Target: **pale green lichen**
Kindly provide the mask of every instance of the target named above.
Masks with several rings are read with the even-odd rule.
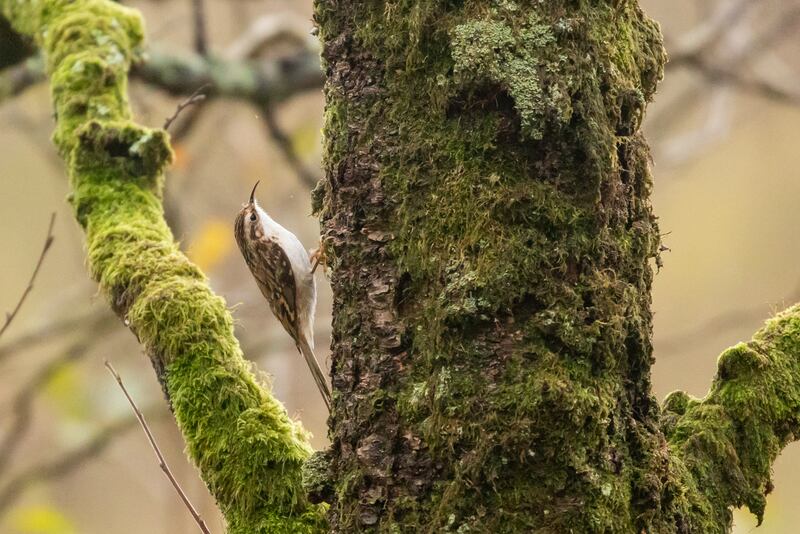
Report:
[[[251,374],[233,334],[233,320],[223,300],[212,293],[205,277],[180,251],[163,219],[160,199],[164,168],[173,157],[166,133],[132,123],[126,95],[127,69],[142,45],[143,27],[137,12],[112,2],[52,0],[23,2],[0,0],[0,10],[18,31],[32,36],[42,49],[50,78],[57,123],[54,141],[67,164],[73,192],[69,196],[79,222],[85,230],[89,264],[92,274],[150,355],[187,444],[187,448],[234,533],[317,532],[324,528],[323,508],[309,503],[301,485],[301,467],[312,452],[305,431]]]
[[[455,78],[461,85],[498,85],[505,88],[513,99],[521,120],[522,133],[536,139],[541,139],[544,134],[546,121],[550,120],[562,124],[568,123],[572,113],[570,96],[571,88],[562,86],[561,78],[554,75],[562,71],[567,58],[563,54],[551,57],[556,40],[553,28],[541,22],[536,14],[532,14],[517,27],[513,27],[501,19],[503,12],[517,12],[516,5],[506,2],[514,8],[498,9],[494,15],[500,19],[479,20],[457,25],[452,31],[451,43]]]

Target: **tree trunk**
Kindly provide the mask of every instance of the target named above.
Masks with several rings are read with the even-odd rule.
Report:
[[[659,27],[644,15],[634,0],[610,2],[419,1],[375,2],[317,0],[316,9],[326,67],[326,177],[316,201],[332,261],[334,294],[333,371],[336,400],[331,425],[331,470],[336,492],[329,515],[334,531],[349,532],[376,526],[382,531],[535,532],[710,532],[724,529],[731,519],[727,506],[693,517],[691,506],[704,507],[705,501],[679,484],[682,469],[673,465],[650,387],[652,259],[658,261],[660,238],[650,203],[649,149],[639,130],[646,103],[652,98],[665,61]]]

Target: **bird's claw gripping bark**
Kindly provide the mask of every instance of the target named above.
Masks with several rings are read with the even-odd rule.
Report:
[[[315,273],[316,269],[320,264],[323,266],[323,270],[327,271],[327,257],[324,242],[320,240],[320,244],[318,248],[309,251],[312,264],[311,274]]]

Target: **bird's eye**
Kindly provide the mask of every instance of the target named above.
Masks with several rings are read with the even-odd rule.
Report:
[[[255,213],[251,213],[250,218],[249,216],[250,221],[255,221],[256,219],[256,215]]]

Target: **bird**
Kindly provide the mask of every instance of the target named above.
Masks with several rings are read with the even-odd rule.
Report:
[[[316,285],[314,273],[318,259],[316,253],[310,255],[296,236],[273,219],[260,207],[255,197],[255,191],[261,181],[257,181],[252,190],[248,203],[244,204],[236,218],[234,226],[235,238],[246,263],[263,295],[267,300],[273,313],[294,341],[298,350],[304,358],[329,411],[331,406],[331,392],[314,353],[313,326],[316,303]]]

